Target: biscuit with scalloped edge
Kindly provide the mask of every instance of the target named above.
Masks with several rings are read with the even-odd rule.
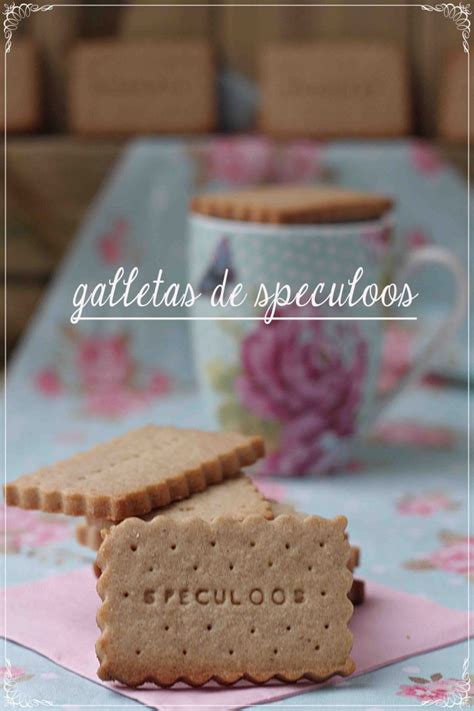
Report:
[[[134,687],[149,682],[166,687],[181,681],[196,687],[213,680],[223,684],[232,684],[243,678],[255,683],[262,683],[274,678],[290,683],[305,678],[320,682],[336,674],[347,676],[356,668],[351,658],[352,636],[348,626],[354,608],[347,596],[352,584],[352,575],[347,566],[350,546],[345,535],[346,520],[343,516],[330,520],[314,516],[304,518],[282,515],[273,520],[252,516],[240,521],[224,517],[208,522],[197,519],[180,522],[160,515],[148,522],[136,518],[128,519],[113,527],[99,550],[97,562],[102,572],[96,588],[103,602],[96,617],[101,633],[95,649],[100,663],[98,675],[101,680],[114,680]]]
[[[264,454],[263,438],[227,432],[204,432],[196,430],[148,425],[50,466],[42,468],[5,485],[4,490],[7,504],[24,508],[119,521],[134,515],[142,515],[176,500],[185,498],[240,471],[242,467],[252,464]]]
[[[167,506],[153,511],[141,518],[149,521],[158,516],[167,516],[182,521],[198,517],[209,522],[220,516],[227,516],[241,520],[249,515],[260,515],[268,519],[273,518],[272,506],[264,497],[249,477],[241,474],[225,481],[217,486],[213,486],[184,500],[174,502]],[[103,539],[103,534],[109,531],[113,523],[104,519],[87,519],[76,526],[76,539],[80,544],[95,550],[99,549]]]
[[[255,222],[260,223],[296,225],[347,222],[378,219],[391,209],[393,201],[387,196],[338,188],[301,185],[280,185],[276,186],[261,186],[240,190],[208,193],[195,196],[191,202],[191,209],[197,216],[201,215],[230,220]]]

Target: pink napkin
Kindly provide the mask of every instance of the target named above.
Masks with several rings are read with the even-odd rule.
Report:
[[[6,594],[7,629],[2,618],[0,625],[2,635],[42,654],[66,668],[99,683],[96,674],[97,664],[94,647],[98,634],[95,617],[99,601],[95,588],[96,582],[90,567],[40,581],[2,589],[3,600]],[[367,599],[363,606],[356,608],[351,626],[355,640],[353,653],[358,675],[411,656],[463,640],[467,635],[467,613],[446,608],[425,598],[410,595],[370,582],[367,586]],[[274,701],[316,688],[314,684],[302,682],[294,685],[273,684],[257,687],[244,683],[231,688],[224,688],[214,685],[197,690],[183,686],[167,690],[148,688],[134,690],[108,683],[109,688],[161,711],[170,711],[178,706],[198,707],[204,711],[215,707],[228,711],[259,703]]]

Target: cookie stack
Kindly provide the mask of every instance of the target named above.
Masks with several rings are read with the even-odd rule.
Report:
[[[244,678],[259,684],[273,678],[292,682],[304,677],[320,682],[335,674],[348,675],[355,669],[350,654],[353,639],[348,627],[353,608],[348,596],[357,601],[351,573],[358,561],[358,550],[349,546],[344,516],[331,520],[297,513],[294,509],[266,500],[241,470],[263,455],[262,439],[233,433],[213,433],[167,427],[147,426],[62,462],[22,477],[5,487],[6,504],[87,517],[76,530],[80,542],[98,550],[96,569],[99,579],[97,587],[102,603],[96,618],[101,631],[96,647],[100,678],[135,686],[151,681],[165,687],[181,681],[198,686],[212,679],[228,685]]]

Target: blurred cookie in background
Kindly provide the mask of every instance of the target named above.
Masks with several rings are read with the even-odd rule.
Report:
[[[80,43],[73,52],[70,82],[70,126],[76,134],[112,136],[158,133],[196,133],[213,131],[217,120],[214,56],[209,44],[198,40],[132,41],[97,40]]]
[[[282,43],[269,45],[262,50],[260,58],[260,75],[262,94],[260,126],[264,132],[277,137],[295,137],[302,136],[318,138],[341,137],[392,137],[410,134],[412,128],[408,65],[406,56],[399,46],[372,42],[323,41],[307,43]]]

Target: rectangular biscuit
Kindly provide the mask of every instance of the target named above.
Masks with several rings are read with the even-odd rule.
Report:
[[[172,518],[178,521],[184,521],[197,518],[210,522],[220,516],[224,516],[241,520],[250,515],[259,515],[269,519],[273,518],[272,506],[264,497],[249,477],[242,474],[225,481],[217,486],[213,485],[206,490],[195,494],[190,498],[172,503],[165,507],[155,510],[144,516],[143,520],[149,521],[158,516]],[[98,550],[102,542],[102,532],[109,530],[113,524],[105,519],[87,519],[76,527],[76,541],[94,550]]]
[[[263,131],[277,137],[307,137],[320,138],[343,137],[384,137],[406,135],[410,133],[412,123],[409,84],[408,60],[401,48],[378,42],[346,40],[271,44],[262,50],[260,66],[262,94],[260,125]]]
[[[347,222],[378,219],[392,208],[393,200],[385,195],[349,190],[333,186],[327,187],[308,185],[269,185],[236,190],[205,193],[195,196],[191,201],[190,208],[194,214],[240,221],[247,221],[265,224],[319,224]]]
[[[281,515],[291,515],[303,519],[308,515],[298,511],[290,504],[266,500],[249,477],[241,475],[235,479],[228,480],[217,487],[213,487],[186,500],[173,503],[166,507],[152,512],[143,517],[143,520],[150,520],[158,515],[168,515],[178,520],[184,520],[196,517],[211,521],[220,515],[241,519],[248,515],[262,515],[268,519]],[[104,519],[100,521],[92,519],[87,519],[76,526],[76,539],[78,543],[97,551],[102,543],[104,534],[111,529],[112,523]],[[361,605],[365,599],[365,586],[363,580],[355,579],[348,596],[353,605]],[[360,563],[360,547],[351,545],[347,567],[352,573]],[[94,571],[99,578],[101,571],[95,562]]]
[[[236,473],[243,467],[254,463],[264,452],[263,440],[257,436],[246,436],[236,433],[212,432],[148,425],[48,467],[4,485],[6,504],[24,508],[101,518],[117,521],[133,515],[142,515],[176,500],[188,497],[191,493],[204,490],[208,486]]]
[[[73,131],[83,135],[120,135],[150,133],[176,133],[209,132],[214,129],[216,122],[215,64],[210,44],[200,40],[136,41],[95,40],[79,43],[72,56],[70,96],[70,120]]]
[[[347,626],[354,609],[347,596],[352,584],[352,574],[348,569],[349,545],[345,535],[347,520],[343,517],[328,520],[314,516],[304,518],[282,515],[270,521],[260,516],[237,521],[222,516],[211,523],[196,519],[183,522],[159,516],[148,522],[135,518],[126,520],[111,529],[100,548],[97,561],[102,573],[96,588],[103,602],[96,619],[102,632],[95,648],[100,664],[98,675],[102,680],[115,680],[134,687],[148,681],[167,687],[179,681],[198,686],[212,679],[223,684],[231,684],[243,678],[259,684],[273,678],[292,682],[304,677],[320,682],[335,674],[348,675],[355,669],[350,654],[353,638]]]

